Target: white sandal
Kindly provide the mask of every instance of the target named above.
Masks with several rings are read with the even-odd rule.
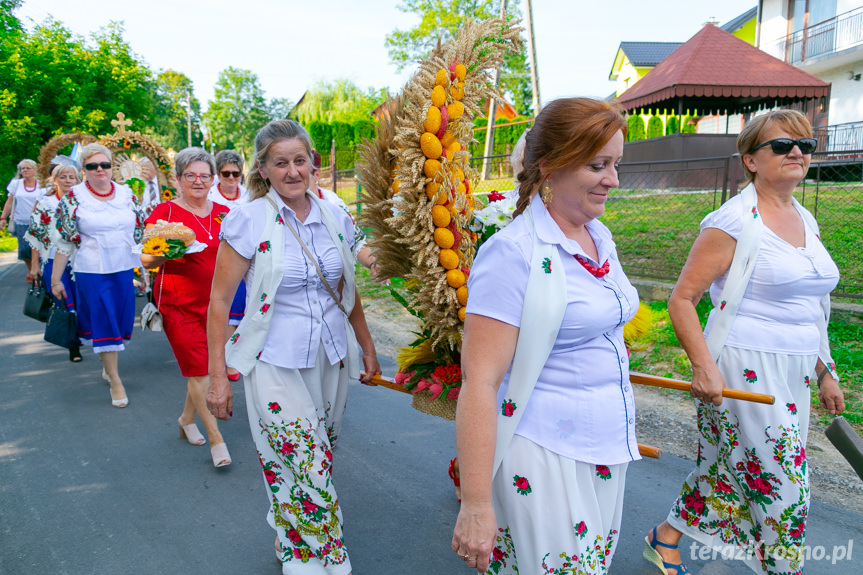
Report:
[[[211,455],[214,467],[222,467],[230,465],[232,461],[225,443],[224,442],[211,446]]]
[[[181,419],[178,419],[179,435],[181,439],[187,439],[188,442],[193,445],[202,445],[207,442],[198,429],[196,423],[194,423],[187,425],[183,425]]]

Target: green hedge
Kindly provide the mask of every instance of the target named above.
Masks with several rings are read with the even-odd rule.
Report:
[[[666,119],[666,129],[665,134],[668,135],[677,134],[679,131],[679,118],[675,116],[671,116]]]
[[[494,145],[492,149],[492,155],[500,155],[510,153],[518,140],[522,134],[532,124],[526,123],[496,127],[501,124],[509,124],[530,119],[530,117],[524,116],[518,116],[511,120],[504,118],[497,118],[495,122]],[[469,149],[472,157],[480,157],[484,156],[486,133],[486,129],[482,129],[474,132],[474,137],[476,141],[471,144]],[[488,124],[486,118],[477,118],[474,122],[475,128],[487,128]],[[506,149],[509,144],[509,151]]]

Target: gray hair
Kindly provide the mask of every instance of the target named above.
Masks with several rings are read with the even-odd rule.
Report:
[[[81,183],[81,174],[79,170],[75,166],[67,164],[57,164],[52,174],[52,181],[60,177],[61,174],[65,172],[70,172],[74,174],[76,178],[76,183]]]
[[[17,165],[16,169],[16,173],[20,176],[20,171],[22,167],[27,166],[37,170],[37,166],[36,162],[30,159],[22,159]]]
[[[244,164],[244,160],[241,154],[233,150],[221,150],[215,155],[216,170],[221,171],[224,166],[228,164],[236,164],[240,169],[242,171]]]
[[[178,152],[174,159],[175,172],[178,178],[183,174],[188,166],[192,163],[199,161],[207,163],[210,169],[210,175],[214,175],[216,171],[214,160],[211,154],[199,147],[189,147]]]
[[[110,150],[103,145],[96,143],[90,143],[83,147],[81,154],[81,165],[88,163],[89,159],[98,154],[104,154],[110,162],[112,159],[112,154]]]
[[[270,147],[275,143],[286,140],[297,139],[303,143],[311,164],[312,157],[313,143],[307,131],[296,121],[288,119],[271,121],[258,132],[255,139],[255,165],[249,172],[247,185],[252,200],[263,197],[269,192],[269,183],[260,174],[259,167],[266,163]]]

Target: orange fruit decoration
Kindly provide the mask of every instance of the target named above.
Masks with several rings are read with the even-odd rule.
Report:
[[[434,178],[435,176],[441,168],[441,164],[438,160],[434,159],[428,159],[424,161],[423,171],[426,177],[430,178]]]
[[[466,284],[466,278],[464,272],[458,269],[451,269],[446,272],[446,276],[447,282],[449,286],[456,289],[460,288]]]
[[[442,86],[436,85],[433,89],[431,95],[431,101],[433,105],[439,108],[446,104],[446,92]]]
[[[465,321],[466,313],[466,307],[461,307],[458,311],[458,315],[459,319],[463,322]]]
[[[451,159],[453,158],[455,153],[461,151],[461,146],[459,142],[453,141],[450,145],[445,147],[447,157]]]
[[[392,189],[393,195],[397,194],[399,191],[400,183],[398,180],[394,180],[392,184]]]
[[[447,270],[453,270],[457,268],[459,263],[459,256],[454,250],[450,249],[441,249],[439,257],[440,264]]]
[[[436,159],[440,157],[443,151],[441,143],[435,135],[429,132],[424,132],[421,137],[420,142],[421,149],[426,157],[430,159]]]
[[[440,69],[436,72],[435,84],[438,86],[447,86],[449,83],[449,79],[446,70]]]
[[[431,211],[433,223],[435,227],[447,227],[451,220],[450,211],[445,206],[439,205],[433,206]]]
[[[442,120],[441,111],[438,107],[430,106],[427,111],[427,116],[423,126],[425,131],[436,135],[440,129]]]
[[[444,147],[448,147],[455,142],[455,137],[454,133],[450,130],[446,130],[445,133],[441,139],[441,142]]]
[[[448,112],[449,120],[452,121],[456,120],[462,116],[464,112],[464,105],[459,101],[454,101],[447,106]]]
[[[468,298],[468,289],[466,285],[461,285],[463,286],[457,288],[456,295],[458,301],[462,306],[466,306]]]
[[[456,78],[459,82],[463,82],[466,76],[467,70],[466,66],[463,64],[457,64],[455,67],[455,74]]]
[[[452,248],[454,244],[455,240],[454,235],[448,228],[437,228],[434,233],[434,240],[437,245],[441,248],[446,249]]]

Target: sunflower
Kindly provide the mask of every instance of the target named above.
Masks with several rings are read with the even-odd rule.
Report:
[[[162,200],[164,201],[168,201],[172,199],[173,199],[174,195],[172,190],[166,188],[162,193]]]
[[[142,253],[150,255],[162,256],[169,247],[168,243],[164,238],[154,237],[145,242]]]
[[[132,144],[132,143],[130,140],[126,139],[124,139],[122,144],[123,148],[127,150],[131,148]]]

